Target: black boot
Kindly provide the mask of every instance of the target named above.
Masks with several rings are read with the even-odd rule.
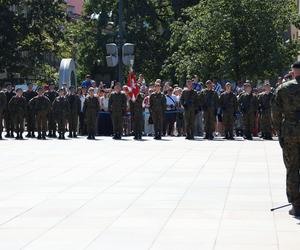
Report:
[[[0,132],[0,140],[4,139],[2,137],[2,132]]]
[[[43,132],[42,135],[42,140],[46,140],[46,132]]]
[[[26,138],[31,138],[31,132],[28,132],[26,136]]]
[[[18,140],[20,139],[19,134],[17,131],[17,135],[15,139]]]
[[[61,140],[62,138],[62,133],[59,132],[59,134],[58,139]]]
[[[52,138],[57,138],[56,131],[53,131],[52,136]]]
[[[50,138],[54,137],[53,136],[52,131],[49,131],[48,135],[46,135]]]
[[[10,133],[8,131],[5,136],[5,138],[10,138]]]
[[[37,139],[40,140],[42,139],[42,136],[40,132],[38,132],[38,136]]]
[[[73,137],[72,132],[69,132],[69,133],[68,137],[71,138]]]
[[[91,134],[89,132],[88,135],[87,139],[90,140],[92,139]]]
[[[31,133],[31,137],[34,138],[35,138],[35,132],[33,130]]]
[[[77,138],[77,136],[76,132],[73,132],[73,138]]]
[[[23,133],[21,131],[19,134],[19,139],[21,140],[25,139],[23,137]]]
[[[65,140],[65,133],[62,133],[62,137],[61,135],[62,138],[60,139]]]

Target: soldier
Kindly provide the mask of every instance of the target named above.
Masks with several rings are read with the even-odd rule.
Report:
[[[272,140],[272,128],[271,113],[271,109],[272,103],[274,96],[272,92],[271,91],[271,87],[269,83],[264,84],[264,89],[265,91],[263,93],[259,94],[258,99],[259,112],[260,120],[260,125],[262,134],[262,138],[266,140]]]
[[[14,123],[13,125],[12,115],[8,108],[8,104],[12,98],[12,97],[16,95],[13,90],[12,85],[11,83],[7,83],[6,86],[7,91],[5,93],[7,101],[7,106],[5,110],[4,115],[5,125],[6,133],[5,137],[8,138],[14,138]]]
[[[250,83],[246,82],[244,86],[245,91],[239,95],[238,100],[238,105],[242,115],[243,130],[244,138],[248,140],[253,140],[252,133],[253,130],[255,126],[255,119],[258,106],[256,96],[253,95],[252,91],[252,87]]]
[[[220,97],[220,105],[224,127],[225,133],[225,139],[232,140],[234,139],[233,131],[234,125],[235,115],[237,111],[237,97],[233,94],[232,89],[232,85],[228,82],[225,86],[225,92],[222,93]]]
[[[68,101],[66,97],[65,96],[65,92],[64,88],[60,88],[59,92],[59,96],[55,98],[55,99],[52,105],[54,116],[55,119],[58,126],[59,139],[65,140],[65,135],[66,123],[70,110],[70,106]]]
[[[157,79],[155,83],[155,86],[154,93],[151,94],[150,99],[150,115],[152,118],[154,126],[155,134],[154,139],[159,140],[161,140],[162,133],[163,131],[163,127],[164,113],[166,109],[166,99],[163,93],[161,93],[161,80]]]
[[[118,140],[122,139],[121,138],[123,127],[123,116],[125,115],[127,107],[127,99],[126,95],[122,92],[121,91],[121,87],[120,83],[116,83],[114,87],[114,91],[111,95],[109,99],[109,110],[111,113],[112,120],[113,126],[113,135],[114,133],[113,139]]]
[[[200,106],[201,104],[204,114],[204,119],[205,135],[204,139],[213,140],[214,137],[213,134],[215,126],[218,103],[219,98],[217,93],[214,91],[213,86],[214,86],[212,81],[210,80],[209,80],[205,83],[207,88],[202,91],[199,96]]]
[[[21,96],[23,95],[23,90],[19,87],[16,91],[16,96],[13,96],[9,102],[8,107],[9,111],[12,116],[12,118],[14,126],[14,130],[17,134],[16,140],[22,140],[23,138],[22,133],[23,135],[24,129],[24,120],[26,116],[26,113],[28,109],[28,104],[25,97]]]
[[[190,140],[194,140],[194,132],[195,118],[195,114],[198,108],[198,97],[197,93],[193,88],[193,82],[189,79],[186,83],[186,87],[187,87],[183,92],[181,96],[180,101],[181,104],[184,108],[184,116],[186,128],[186,135],[187,133],[186,139]]]
[[[300,156],[299,151],[300,153],[300,62],[293,64],[292,68],[295,79],[284,83],[279,86],[276,91],[272,109],[272,113],[273,125],[279,136],[279,141],[283,151],[283,157],[287,172],[286,185],[286,189],[288,200],[292,204],[293,208],[289,211],[290,215],[300,217],[300,173],[299,168]]]
[[[30,110],[30,105],[28,105],[27,116],[26,115],[27,129],[27,133],[26,137],[28,138],[35,137],[34,130],[35,132],[35,116],[31,109]],[[28,90],[23,93],[23,95],[26,99],[28,104],[30,101],[30,100],[36,96],[37,96],[37,92],[33,90],[33,85],[32,83],[28,83],[27,86],[28,86]]]
[[[56,124],[54,114],[52,107],[52,105],[54,101],[58,95],[58,94],[55,90],[55,85],[52,83],[50,83],[49,86],[49,91],[46,92],[45,95],[50,101],[51,105],[51,109],[48,114],[48,124],[49,132],[48,137],[52,138],[56,138]]]
[[[49,99],[43,94],[43,89],[42,87],[38,87],[37,92],[37,96],[31,99],[29,103],[30,109],[33,113],[34,114],[37,125],[38,136],[37,139],[42,140],[40,139],[46,140],[47,122],[47,116],[51,108],[51,104]]]
[[[1,89],[0,94],[0,140],[2,140],[3,124],[3,118],[4,112],[7,106],[7,99],[5,94]]]
[[[94,96],[94,88],[90,87],[88,91],[89,93],[84,102],[83,113],[84,113],[85,121],[87,126],[88,138],[86,139],[93,140],[95,139],[96,127],[96,120],[99,109],[99,102],[98,98]]]
[[[67,95],[67,99],[70,105],[70,112],[68,120],[69,124],[69,133],[68,137],[70,138],[74,137],[75,139],[77,136],[77,131],[78,119],[81,109],[81,102],[79,97],[76,93],[75,91],[75,87],[71,86],[69,89],[69,94]]]
[[[144,116],[143,118],[143,107],[144,95],[141,93],[139,93],[135,98],[131,98],[129,103],[130,105],[130,110],[132,118],[134,135],[134,139],[136,140],[140,140],[142,139],[143,123]]]

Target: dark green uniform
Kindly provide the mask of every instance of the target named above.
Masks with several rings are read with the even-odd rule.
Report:
[[[197,109],[198,111],[198,96],[196,91],[192,89],[193,90],[184,90],[180,99],[180,103],[184,108],[184,118],[185,122],[186,134],[187,134],[186,139],[194,139],[195,114]]]
[[[50,101],[46,96],[42,95],[41,96],[37,96],[30,100],[29,104],[30,108],[34,114],[37,125],[38,137],[38,139],[46,139],[47,123],[47,118],[48,114],[51,109],[51,105]]]
[[[50,101],[51,105],[51,109],[48,114],[48,121],[49,137],[56,137],[56,123],[55,119],[52,105],[55,99],[58,95],[59,94],[55,91],[49,91],[45,93],[45,95]]]
[[[28,105],[27,115],[26,116],[27,129],[28,135],[27,133],[26,137],[34,137],[35,125],[35,117],[34,113],[31,109],[30,105]],[[30,101],[30,100],[36,96],[37,96],[37,92],[36,91],[32,91],[28,90],[22,94],[26,99],[28,104]]]
[[[202,106],[203,111],[204,115],[204,127],[206,135],[205,134],[205,139],[213,140],[213,133],[215,130],[216,117],[218,105],[219,98],[217,93],[213,90],[210,90],[206,89],[201,92],[199,97],[201,106]]]
[[[13,91],[7,92],[9,91],[5,92],[6,97],[7,101],[7,106],[4,113],[4,117],[6,133],[5,137],[14,137],[14,130],[13,115],[9,110],[8,108],[8,104],[12,98],[13,96],[14,98],[15,94]]]
[[[150,114],[152,118],[154,126],[155,136],[154,138],[157,139],[161,139],[161,137],[163,130],[164,113],[166,109],[166,99],[163,93],[152,93],[150,97],[150,106],[149,111],[150,109]]]
[[[235,115],[237,111],[237,97],[231,92],[225,92],[221,94],[219,102],[222,114],[222,119],[224,127],[225,137],[227,139],[233,139],[234,136],[233,131],[234,127]]]
[[[7,99],[5,93],[2,91],[0,91],[0,139],[2,139],[3,125],[3,120],[4,112],[7,106]]]
[[[243,132],[245,140],[246,139],[252,140],[252,134],[253,130],[255,127],[255,122],[257,110],[258,108],[257,97],[252,94],[253,93],[249,94],[245,92],[238,97],[238,102],[239,108],[242,114]]]
[[[100,109],[99,102],[98,98],[94,96],[89,96],[87,97],[86,97],[83,108],[84,118],[85,116],[85,121],[87,128],[88,135],[88,139],[95,139],[96,127],[96,123],[97,115]]]
[[[137,95],[134,101],[131,98],[130,103],[130,110],[132,118],[134,135],[135,135],[134,139],[139,140],[143,139],[142,138],[142,134],[144,122],[143,109],[143,103],[144,97],[141,93]]]
[[[262,138],[269,140],[273,139],[272,138],[272,127],[271,114],[271,110],[272,102],[274,97],[273,93],[269,92],[271,93],[261,93],[258,97],[259,116],[260,118],[260,126],[262,134]]]
[[[276,89],[275,97],[273,105],[272,114],[274,128],[278,132],[280,144],[283,151],[283,157],[287,172],[286,183],[286,189],[288,200],[293,206],[296,212],[300,216],[300,149],[300,77],[294,80],[284,83]]]
[[[75,94],[69,94],[68,96],[67,94],[67,99],[70,105],[70,113],[68,118],[69,128],[69,137],[77,137],[76,131],[77,133],[78,120],[81,109],[81,102],[79,96]]]
[[[12,114],[12,118],[14,126],[14,130],[17,134],[16,140],[17,139],[23,139],[22,134],[24,131],[24,119],[25,119],[28,108],[28,104],[25,97],[21,96],[22,97],[14,96],[10,101],[8,105],[9,112]]]
[[[61,97],[59,96],[55,98],[55,99],[52,106],[55,119],[58,127],[59,139],[65,139],[64,137],[66,126],[67,119],[70,111],[70,106],[68,101],[66,97]]]
[[[111,113],[113,127],[114,139],[121,139],[121,137],[123,129],[123,117],[126,112],[127,106],[127,98],[125,94],[121,92],[119,93],[113,92],[110,97],[109,100],[109,110]]]

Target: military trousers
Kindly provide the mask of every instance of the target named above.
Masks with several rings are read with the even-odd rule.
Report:
[[[234,120],[235,121],[233,112],[223,112],[223,116],[222,117],[224,129],[225,135],[227,137],[233,137],[234,124]]]
[[[50,132],[55,132],[57,127],[56,126],[56,122],[54,113],[51,111],[48,113],[48,127]]]
[[[186,109],[184,112],[185,125],[186,131],[187,136],[192,136],[192,137],[194,136],[195,124],[195,110],[193,109]]]
[[[0,111],[0,133],[4,132],[3,131],[3,113],[4,112]]]
[[[243,132],[244,136],[249,137],[253,136],[252,135],[253,130],[255,126],[255,113],[244,113],[242,117],[243,127]]]
[[[36,117],[37,129],[38,133],[42,133],[40,132],[46,133],[47,129],[47,114],[43,112],[39,112],[37,113],[35,119]]]
[[[215,129],[216,117],[215,110],[209,110],[211,109],[204,111],[204,128],[206,135],[206,136],[211,135],[212,135]]]
[[[13,119],[14,129],[15,132],[20,133],[24,132],[24,118],[25,118],[23,114],[19,114],[17,113],[13,115]]]
[[[78,120],[78,114],[76,113],[71,113],[69,116],[68,120],[69,126],[69,131],[72,132],[77,132]]]
[[[91,112],[87,112],[85,115],[85,121],[87,129],[87,133],[90,134],[91,134],[95,135],[96,131],[96,125],[97,113]]]
[[[260,125],[261,131],[263,136],[267,137],[271,137],[272,135],[272,124],[271,115],[271,111],[263,111],[260,115]]]
[[[283,153],[283,157],[286,169],[286,190],[288,201],[293,204],[295,208],[300,209],[300,137],[296,138],[295,137],[291,137],[289,138],[283,138],[281,146],[282,146]]]
[[[58,128],[58,132],[61,133],[65,133],[66,129],[66,118],[67,117],[63,116],[60,115],[56,117],[56,121]]]
[[[121,112],[114,112],[114,110],[111,114],[112,121],[113,127],[113,132],[115,135],[118,134],[122,134],[123,132],[123,113]]]
[[[13,132],[14,128],[14,124],[12,116],[8,110],[7,111],[6,110],[4,114],[5,128],[7,133],[9,132]]]
[[[35,117],[34,113],[30,110],[28,110],[28,112],[26,116],[27,130],[29,132],[34,132],[35,130]]]
[[[144,120],[143,113],[138,113],[140,114],[135,114],[132,116],[133,130],[135,135],[141,135],[143,131],[144,124]]]
[[[161,135],[163,131],[164,116],[164,112],[162,111],[155,111],[151,112],[151,114],[154,126],[154,131],[156,135],[159,134]]]

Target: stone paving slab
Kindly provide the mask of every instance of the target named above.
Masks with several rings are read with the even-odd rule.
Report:
[[[167,138],[161,142],[148,138],[141,142],[133,141],[130,136],[121,141],[114,141],[110,138],[99,137],[97,141],[89,141],[82,138],[64,141],[52,140],[43,141],[31,140],[18,141],[12,140],[0,141],[0,249],[7,250],[143,250],[188,250],[192,249],[211,250],[298,250],[300,243],[300,221],[287,215],[288,207],[272,214],[269,208],[287,203],[285,195],[285,169],[283,164],[281,150],[277,141],[221,141],[187,141],[182,138]]]

